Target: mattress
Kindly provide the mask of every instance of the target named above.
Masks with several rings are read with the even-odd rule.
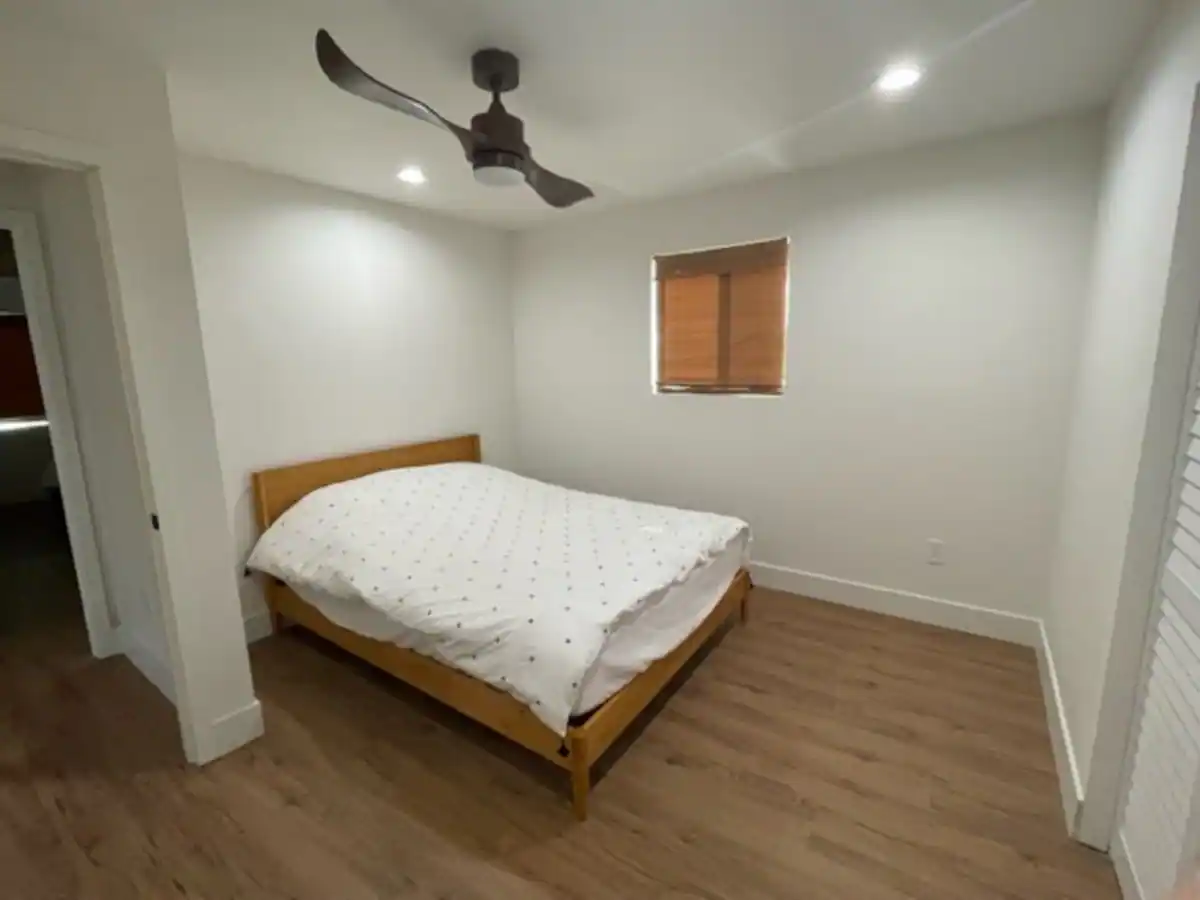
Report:
[[[400,643],[488,683],[518,699],[554,732],[565,735],[571,716],[595,706],[652,661],[677,646],[718,601],[747,554],[750,528],[737,518],[653,505],[565,489],[481,464],[451,463],[381,472],[313,491],[287,511],[260,537],[247,565],[284,581],[337,624],[374,637]]]
[[[573,716],[583,715],[595,709],[657,660],[669,654],[697,628],[719,603],[748,557],[749,534],[737,534],[721,552],[644,605],[636,614],[626,618],[609,634],[599,654],[586,674],[571,712]],[[330,621],[359,635],[435,656],[436,652],[421,632],[408,629],[401,623],[360,600],[347,600],[310,586],[288,583],[297,596],[318,610]]]

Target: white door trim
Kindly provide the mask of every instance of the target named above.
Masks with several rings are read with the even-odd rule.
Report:
[[[1191,128],[1153,381],[1114,622],[1088,779],[1074,837],[1096,849],[1110,850],[1115,846],[1123,799],[1128,784],[1140,705],[1140,689],[1144,678],[1161,575],[1171,539],[1181,454],[1194,412],[1188,401],[1200,375],[1200,355],[1196,354],[1200,322],[1200,258],[1193,249],[1200,236],[1200,92],[1193,100]]]
[[[92,652],[98,658],[121,652],[106,592],[82,460],[68,388],[67,376],[35,214],[27,211],[0,209],[0,229],[12,232],[21,287],[61,492],[74,565]]]

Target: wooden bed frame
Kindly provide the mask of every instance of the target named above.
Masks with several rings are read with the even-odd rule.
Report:
[[[288,624],[299,625],[523,746],[571,773],[574,814],[581,820],[587,817],[591,767],[688,661],[737,612],[746,621],[750,578],[742,569],[709,617],[671,653],[653,664],[585,718],[571,724],[565,739],[546,726],[524,705],[506,693],[432,659],[390,643],[372,640],[336,625],[296,595],[286,584],[271,578],[266,585],[266,600],[276,632]],[[466,436],[282,467],[255,473],[252,477],[259,526],[264,530],[295,503],[317,488],[388,469],[458,461],[481,462],[479,435]]]

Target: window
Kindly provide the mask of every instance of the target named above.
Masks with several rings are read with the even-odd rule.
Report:
[[[784,239],[697,252],[654,257],[657,308],[657,359],[656,390],[666,393],[782,394],[784,382],[788,240]]]

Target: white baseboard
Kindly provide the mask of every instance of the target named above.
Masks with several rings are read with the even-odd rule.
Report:
[[[273,632],[270,614],[266,609],[245,613],[244,624],[247,643],[252,643],[269,637]]]
[[[196,758],[190,761],[202,765],[217,759],[260,737],[264,732],[264,724],[260,702],[255,698],[247,705],[214,721],[204,734],[199,736],[195,750]]]
[[[1128,847],[1125,842],[1123,834],[1118,833],[1117,838],[1113,843],[1111,850],[1111,854],[1118,880],[1124,900],[1149,900],[1145,895],[1129,854]]]
[[[219,718],[196,736],[196,747],[188,749],[189,761],[199,764],[210,762],[261,736],[265,732],[260,702],[255,699],[243,707]],[[175,704],[174,683],[170,666],[150,650],[147,643],[127,629],[120,629],[118,633],[121,647],[129,660],[171,703]]]
[[[141,673],[150,682],[174,705],[175,700],[173,675],[169,663],[156,655],[143,640],[128,628],[124,627],[119,630],[117,639],[122,651],[129,660]]]
[[[122,643],[120,629],[109,625],[105,620],[98,628],[93,628],[90,623],[88,627],[90,648],[94,657],[98,659],[102,659],[125,653]]]
[[[1041,624],[1039,619],[919,594],[825,576],[767,563],[752,562],[749,567],[755,584],[825,601],[1036,648],[1041,640]]]
[[[1074,836],[1077,832],[1078,818],[1083,796],[1083,791],[1069,726],[1065,713],[1054,659],[1044,625],[1039,623],[1039,642],[1037,647],[1039,670],[1047,720],[1062,799],[1064,814],[1068,832]]]

